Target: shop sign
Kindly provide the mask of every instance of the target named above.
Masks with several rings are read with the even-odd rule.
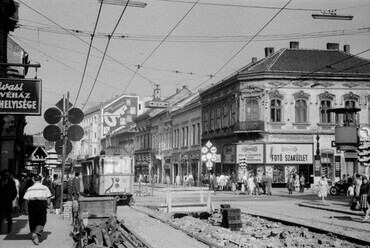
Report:
[[[139,101],[137,96],[129,96],[123,95],[114,101],[110,103],[102,109],[103,136],[105,136],[110,133],[110,134],[119,128],[124,127],[133,122],[133,119],[138,116],[138,107]]]
[[[41,80],[37,79],[16,79],[0,78],[0,114],[13,114],[36,115],[41,115]]]
[[[313,164],[313,144],[266,144],[266,163],[269,164]]]
[[[243,162],[244,161],[248,164],[258,164],[263,163],[263,144],[259,144],[251,145],[244,144],[242,145],[237,145],[237,163],[240,163],[240,159],[243,158],[244,158]]]

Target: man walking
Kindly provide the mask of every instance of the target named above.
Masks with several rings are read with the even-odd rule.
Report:
[[[14,180],[10,178],[10,174],[8,170],[4,169],[1,174],[0,187],[0,197],[1,201],[0,206],[0,234],[1,232],[1,228],[3,223],[3,219],[6,218],[7,220],[7,225],[8,229],[7,232],[10,233],[12,229],[12,216],[11,218],[12,210],[12,203],[15,198],[16,198],[17,192],[16,186]]]
[[[48,202],[50,201],[51,193],[47,186],[41,184],[41,175],[36,175],[33,177],[34,185],[28,188],[23,198],[28,201],[29,226],[33,241],[36,246],[40,243],[38,238],[41,234],[46,223],[47,219],[47,210]]]
[[[300,192],[303,193],[304,193],[305,179],[304,175],[303,174],[302,172],[300,179],[299,178],[300,182]]]

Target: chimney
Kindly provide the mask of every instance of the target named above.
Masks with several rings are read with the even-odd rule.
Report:
[[[339,44],[337,43],[327,43],[327,50],[339,50]]]
[[[265,57],[269,57],[270,55],[274,53],[274,48],[272,47],[265,47]]]
[[[291,41],[290,44],[290,49],[299,49],[299,42],[295,41]]]
[[[252,63],[256,63],[257,61],[257,57],[253,57],[252,59]]]
[[[350,53],[350,45],[344,45],[343,49],[345,53],[351,54]]]

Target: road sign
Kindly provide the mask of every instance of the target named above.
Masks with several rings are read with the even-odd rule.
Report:
[[[61,130],[58,126],[54,125],[48,125],[43,131],[43,135],[46,140],[51,141],[56,141],[61,138],[61,134],[62,134]]]
[[[49,124],[56,124],[60,122],[62,118],[62,113],[59,109],[55,108],[50,108],[45,111],[44,116],[45,121]]]
[[[63,139],[60,139],[55,142],[55,151],[58,153],[56,154],[62,155],[63,151]],[[70,142],[67,138],[66,143],[66,155],[68,155],[72,150],[72,145],[71,140]]]
[[[71,103],[65,98],[62,98],[60,101],[55,104],[55,106],[57,106],[61,111],[65,111],[69,109],[74,105]],[[65,100],[65,109],[63,109],[63,99]]]
[[[73,125],[68,128],[67,135],[68,139],[72,141],[78,141],[82,139],[84,135],[84,131],[82,127],[78,125]]]
[[[48,154],[45,150],[44,148],[40,147],[36,147],[34,151],[32,152],[31,156],[32,160],[45,160],[45,159],[48,155]]]
[[[81,109],[77,108],[73,108],[68,111],[68,121],[73,124],[77,124],[81,122],[83,120],[84,116],[84,115]]]

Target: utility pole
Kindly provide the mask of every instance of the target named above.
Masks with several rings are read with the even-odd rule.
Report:
[[[7,63],[7,39],[9,31],[13,31],[16,26],[17,20],[11,17],[17,12],[16,6],[13,0],[0,0],[0,63],[5,64]],[[2,151],[2,135],[4,124],[4,115],[0,113],[0,151]],[[0,78],[7,78],[7,66],[0,66]],[[0,152],[0,169],[3,169],[2,156],[2,152]]]

